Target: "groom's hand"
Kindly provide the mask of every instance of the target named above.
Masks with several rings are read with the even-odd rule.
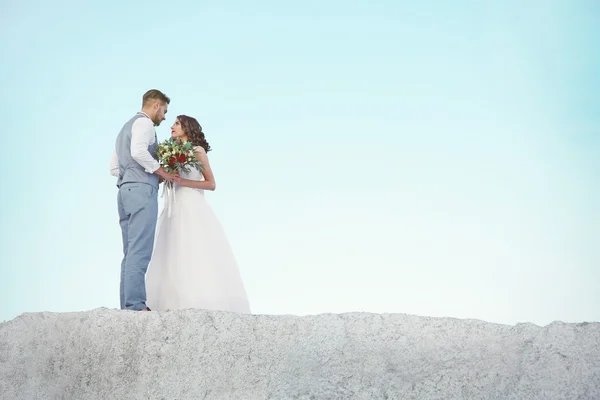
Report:
[[[174,174],[167,173],[161,165],[155,172],[158,176],[159,174],[159,182],[161,177],[164,180],[162,181],[167,180],[172,182],[174,179]]]

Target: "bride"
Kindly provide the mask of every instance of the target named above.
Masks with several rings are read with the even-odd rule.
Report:
[[[205,190],[215,190],[215,180],[206,153],[211,150],[200,125],[196,119],[180,114],[171,128],[172,137],[184,141],[191,141],[196,157],[203,166],[202,173],[192,167],[190,173],[180,172],[171,189],[166,188],[163,212],[158,219],[154,250],[146,276],[147,304],[150,309],[158,311],[192,308],[250,313],[250,308],[247,296],[235,259],[223,229],[212,209],[205,199]]]

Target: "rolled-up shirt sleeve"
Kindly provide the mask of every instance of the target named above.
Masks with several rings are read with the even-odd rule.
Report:
[[[120,172],[119,167],[119,163],[117,154],[116,149],[114,149],[112,155],[110,165],[110,172],[112,176],[117,177],[118,177]]]
[[[154,173],[160,166],[157,160],[152,157],[147,148],[155,141],[155,133],[154,126],[151,120],[147,118],[140,118],[134,121],[132,128],[131,149],[131,157],[137,162],[149,173]]]

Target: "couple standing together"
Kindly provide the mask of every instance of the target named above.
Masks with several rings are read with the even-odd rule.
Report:
[[[158,311],[194,308],[250,313],[248,298],[233,254],[223,229],[204,196],[206,190],[215,190],[215,179],[206,155],[211,149],[197,120],[185,115],[178,115],[170,130],[173,139],[192,142],[195,157],[202,165],[202,172],[194,168],[188,173],[181,171],[177,174],[167,173],[159,163],[156,153],[158,143],[155,129],[165,118],[170,100],[162,91],[152,89],[143,95],[142,110],[125,123],[117,137],[111,163],[111,174],[118,178],[118,211],[123,243],[120,286],[120,308],[129,310]],[[164,181],[173,182],[165,198],[163,211],[158,219],[158,185]]]

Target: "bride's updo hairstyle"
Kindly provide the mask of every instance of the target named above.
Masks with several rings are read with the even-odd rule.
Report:
[[[187,136],[191,142],[193,146],[201,146],[208,153],[211,149],[211,148],[205,137],[205,135],[200,124],[195,118],[184,115],[180,115],[176,117],[179,121],[184,132]]]

